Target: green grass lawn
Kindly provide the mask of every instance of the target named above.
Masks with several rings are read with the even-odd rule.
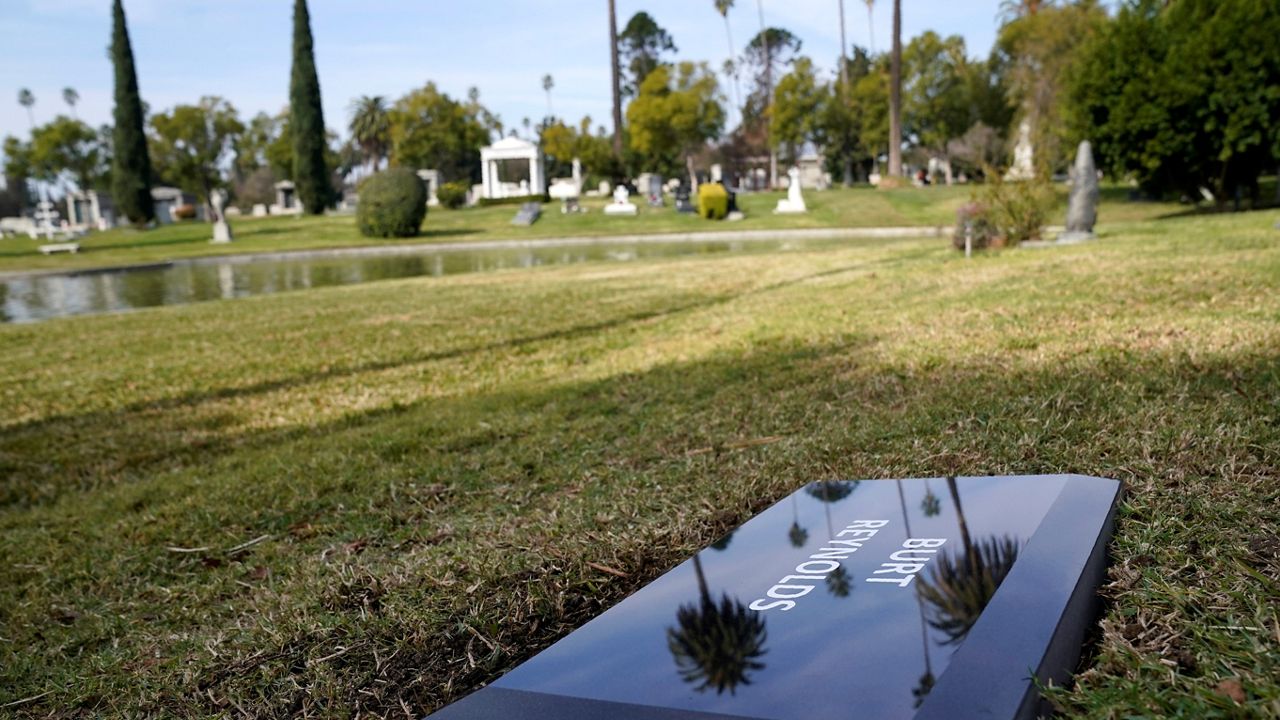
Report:
[[[809,214],[776,216],[771,211],[784,193],[763,193],[743,196],[740,203],[748,218],[737,223],[709,222],[695,216],[677,214],[669,207],[662,209],[641,208],[637,218],[606,217],[601,211],[604,200],[587,201],[588,214],[561,215],[558,202],[546,205],[543,217],[532,227],[511,226],[517,207],[504,206],[458,210],[432,209],[424,223],[422,237],[396,240],[363,237],[356,229],[354,216],[291,218],[241,218],[232,220],[237,242],[230,245],[210,245],[211,227],[204,223],[183,223],[143,232],[127,228],[86,236],[79,255],[41,256],[37,249],[41,242],[22,238],[0,240],[0,272],[83,268],[146,263],[210,255],[357,246],[523,239],[575,236],[605,236],[638,233],[666,233],[823,227],[936,226],[954,224],[956,209],[969,198],[975,188],[957,186],[881,191],[869,188],[843,189],[806,193]],[[1177,204],[1124,202],[1126,190],[1109,188],[1100,211],[1104,224],[1139,220],[1180,211]],[[1065,217],[1065,203],[1055,215]]]
[[[826,244],[778,252],[586,265],[374,283],[0,328],[0,713],[39,716],[420,716],[496,677],[794,489],[818,479],[1073,472],[1118,478],[1126,482],[1101,620],[1073,688],[1052,693],[1068,717],[1280,717],[1280,247],[1279,212],[1139,222],[1079,247],[994,252],[967,261],[939,239]]]

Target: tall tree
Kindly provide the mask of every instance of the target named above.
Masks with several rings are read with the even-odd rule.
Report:
[[[868,48],[871,53],[875,53],[874,32],[874,23],[873,10],[875,0],[865,0],[866,2],[868,17],[868,22],[869,44]]]
[[[970,94],[970,74],[964,39],[958,35],[942,38],[932,31],[927,31],[911,40],[904,52],[904,123],[909,133],[931,156],[942,160],[947,183],[951,185],[952,177],[948,148],[951,140],[959,137],[979,119],[976,106]]]
[[[744,59],[746,64],[755,69],[755,87],[744,111],[744,119],[760,123],[765,133],[765,143],[770,149],[770,185],[776,185],[777,177],[776,145],[768,136],[768,129],[771,122],[775,81],[781,67],[789,64],[803,45],[799,38],[787,30],[774,27],[764,27],[746,46]]]
[[[372,171],[376,171],[382,160],[388,153],[390,139],[389,134],[390,125],[387,102],[383,96],[362,96],[352,102],[349,128],[352,138],[360,149],[362,160]]]
[[[902,103],[901,99],[902,79],[901,0],[894,0],[890,81],[890,125],[888,174],[897,177],[903,175],[902,160]]]
[[[63,89],[62,94],[64,100],[71,110],[72,119],[78,119],[75,108],[80,98],[79,93],[72,87],[67,87]]]
[[[735,0],[714,0],[715,8],[724,18],[729,51],[729,58],[727,62],[726,69],[733,82],[735,107],[741,108],[742,102],[737,63],[733,60],[737,50],[733,40],[728,14],[735,4]]]
[[[553,105],[552,102],[552,91],[554,88],[554,77],[549,73],[542,78],[542,87],[547,96],[548,118],[554,117]]]
[[[307,213],[319,215],[323,213],[332,198],[332,188],[325,160],[326,140],[320,89],[314,59],[313,42],[306,0],[295,0],[293,19],[293,53],[290,92],[290,125],[294,162],[293,174],[298,197]]]
[[[642,11],[635,14],[628,22],[619,37],[620,62],[624,64],[628,76],[624,82],[623,93],[629,96],[634,96],[643,80],[662,62],[662,53],[678,51],[669,33],[656,22],[647,12]]]
[[[18,101],[21,106],[24,107],[28,115],[30,125],[33,129],[35,125],[34,117],[32,109],[36,101],[34,95],[30,89],[23,88],[18,91]]]
[[[151,121],[154,132],[155,161],[160,176],[208,203],[213,190],[224,185],[221,169],[234,146],[235,140],[245,130],[234,107],[219,97],[203,97],[197,105],[178,105],[169,112],[156,114]]]
[[[613,147],[615,158],[621,160],[623,151],[621,77],[618,36],[616,14],[616,0],[608,0],[609,24],[612,82],[612,109],[614,126],[613,135]]]
[[[774,110],[770,124],[770,137],[776,146],[789,148],[791,160],[796,161],[801,147],[816,136],[825,105],[832,100],[829,89],[818,81],[815,67],[809,58],[801,57],[794,62],[791,71],[780,79],[775,94]]]
[[[1258,176],[1280,162],[1280,79],[1280,46],[1273,41],[1280,33],[1280,8],[1273,3],[1219,2],[1212,0],[1184,0],[1168,4],[1150,0],[1125,5],[1082,50],[1080,62],[1069,74],[1075,138],[1091,140],[1103,167],[1118,176],[1135,178],[1150,194],[1178,192],[1195,197],[1204,186],[1221,202],[1249,195],[1259,203]]]
[[[669,170],[678,163],[678,156],[682,156],[692,184],[697,185],[692,156],[719,134],[724,125],[724,112],[716,76],[705,63],[681,62],[676,68],[660,65],[642,83],[638,97],[628,106],[628,119],[632,149],[652,164]]]
[[[113,7],[113,32],[110,52],[114,67],[114,121],[111,184],[113,201],[123,216],[140,225],[152,221],[155,216],[154,205],[151,193],[151,164],[144,127],[144,115],[124,11],[120,0],[115,0]]]
[[[108,153],[97,133],[86,124],[61,114],[48,124],[36,128],[32,133],[30,152],[31,167],[34,176],[41,180],[52,183],[57,182],[65,173],[71,176],[80,190],[85,191],[97,188],[100,180],[105,177],[108,161]]]
[[[437,88],[435,84],[430,82],[399,99],[390,110],[391,164],[411,169],[432,168],[439,170],[445,181],[479,182],[480,174],[480,148],[488,144],[495,132],[501,134],[502,129],[495,118],[477,102],[459,102]]]
[[[12,136],[5,136],[2,147],[4,158],[3,171],[5,190],[0,193],[0,203],[3,207],[3,216],[18,215],[29,205],[30,193],[28,182],[32,166],[30,145]]]
[[[1068,137],[1066,88],[1074,74],[1073,67],[1079,55],[1079,49],[1108,22],[1107,13],[1096,0],[1082,0],[1078,2],[1058,4],[1019,2],[1020,9],[999,29],[996,48],[1007,58],[1010,91],[1018,107],[1018,115],[1031,124],[1037,163],[1050,170],[1067,166],[1076,152]]]

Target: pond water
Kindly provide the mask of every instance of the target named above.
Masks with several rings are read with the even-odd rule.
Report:
[[[513,248],[418,250],[402,254],[334,255],[311,254],[297,257],[202,259],[148,267],[0,278],[0,322],[30,322],[66,316],[118,312],[141,308],[245,297],[295,290],[370,282],[386,279],[457,274],[600,261],[627,261],[646,258],[773,250],[794,246],[798,241],[746,240],[742,241],[583,243]]]

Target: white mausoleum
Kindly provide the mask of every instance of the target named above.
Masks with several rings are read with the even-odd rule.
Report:
[[[481,192],[483,198],[494,199],[544,193],[546,188],[545,161],[537,145],[528,141],[515,137],[507,137],[481,150],[482,177]],[[509,181],[504,178],[503,168],[511,162],[527,162],[528,173],[517,182]]]

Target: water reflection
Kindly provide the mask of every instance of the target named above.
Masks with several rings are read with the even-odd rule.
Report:
[[[765,666],[759,659],[766,653],[764,646],[767,636],[765,621],[761,614],[748,608],[735,598],[724,593],[718,603],[711,597],[699,555],[695,555],[693,561],[699,589],[699,602],[680,606],[676,616],[677,626],[667,628],[668,646],[675,661],[680,677],[700,693],[713,688],[719,695],[727,690],[733,696],[738,686],[751,684],[750,672],[764,670]]]
[[[945,644],[956,645],[962,642],[1009,572],[1017,558],[1020,545],[1016,539],[1007,535],[984,538],[975,543],[970,534],[954,477],[948,477],[947,481],[961,537],[962,551],[958,553],[945,551],[939,553],[930,564],[929,578],[920,580],[916,591],[933,609],[929,624],[946,635]]]
[[[431,251],[391,255],[261,259],[197,260],[144,268],[14,277],[0,281],[0,322],[26,322],[73,315],[105,313],[139,308],[235,298],[294,290],[421,276],[436,276],[598,261],[624,262],[647,258],[733,252],[778,250],[795,244],[772,241],[741,242],[605,243],[515,248]]]
[[[812,483],[768,510],[496,682],[498,687],[703,712],[781,720],[797,717],[869,717],[902,720],[913,717],[943,677],[957,649],[983,628],[975,619],[1016,556],[1013,549],[984,550],[995,539],[1012,538],[1017,548],[1033,533],[1066,481],[1059,479],[964,478],[923,480]],[[945,538],[950,555],[930,560],[908,586],[866,583],[909,538]],[[839,533],[868,520],[882,525],[856,552],[831,558],[853,536]],[[814,554],[839,561],[829,572],[815,572]],[[795,599],[794,607],[770,603],[782,597]],[[804,534],[799,547],[793,546],[793,534]],[[794,698],[805,698],[802,712]]]

